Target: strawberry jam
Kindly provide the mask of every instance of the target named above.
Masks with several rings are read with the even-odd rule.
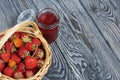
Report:
[[[37,21],[39,28],[42,33],[44,37],[48,42],[49,43],[50,43],[54,42],[57,38],[59,29],[58,28],[59,20],[59,16],[58,15],[53,9],[49,8],[46,8],[42,10],[38,13],[37,17]]]

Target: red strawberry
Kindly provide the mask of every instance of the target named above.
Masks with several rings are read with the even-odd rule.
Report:
[[[26,48],[30,51],[34,51],[37,47],[37,45],[31,42],[27,42],[25,45]]]
[[[44,60],[43,59],[39,59],[37,65],[40,69],[44,64]]]
[[[12,44],[13,46],[12,42],[8,41],[5,43],[5,51],[10,53],[12,48]]]
[[[25,64],[22,62],[20,62],[17,67],[17,70],[23,72],[25,72]]]
[[[41,44],[41,41],[37,38],[33,38],[32,41],[32,42],[38,46],[42,45]]]
[[[20,32],[16,32],[12,35],[15,37],[20,37]]]
[[[24,42],[31,42],[31,37],[29,37],[27,33],[22,32],[21,34],[21,38],[23,41]]]
[[[8,67],[7,67],[3,70],[3,74],[8,76],[11,77],[12,76],[14,71],[10,68]]]
[[[36,57],[41,58],[45,57],[44,56],[44,51],[42,49],[38,48],[35,52],[36,53],[34,53]]]
[[[24,77],[23,73],[19,71],[15,71],[13,74],[13,78],[18,79],[24,78]]]
[[[25,74],[27,78],[34,76],[34,74],[32,70],[26,70]]]
[[[3,70],[5,65],[4,63],[0,58],[0,72]]]
[[[17,63],[18,63],[22,60],[21,59],[18,55],[15,55],[18,53],[14,53],[13,55],[12,53],[11,59],[15,61]]]
[[[10,53],[6,52],[3,52],[3,54],[2,52],[0,56],[1,58],[4,62],[8,62],[8,61],[10,58]]]
[[[17,51],[15,47],[11,41],[7,41],[5,44],[5,48],[4,46],[6,52],[12,53]]]
[[[20,49],[19,47],[18,54],[21,58],[24,58],[30,55],[30,53],[26,47],[21,47]]]
[[[25,58],[25,63],[26,69],[32,69],[36,67],[37,65],[37,58],[30,56],[29,56]]]

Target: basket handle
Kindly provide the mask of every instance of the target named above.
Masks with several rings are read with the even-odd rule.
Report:
[[[0,50],[4,44],[8,39],[11,35],[12,36],[13,33],[17,31],[21,31],[22,29],[22,31],[26,29],[28,30],[28,32],[38,36],[42,35],[36,23],[32,21],[24,21],[26,22],[22,22],[9,29],[5,34],[0,41]]]

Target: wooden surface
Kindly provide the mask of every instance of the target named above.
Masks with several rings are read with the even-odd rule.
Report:
[[[53,53],[53,60],[52,65],[49,70],[48,72],[43,79],[44,80],[120,80],[120,0],[0,0],[0,31],[11,27],[15,25],[18,16],[23,10],[31,8],[37,11],[45,7],[51,7],[56,9],[59,13],[61,19],[60,26],[59,36],[58,38],[51,46]]]

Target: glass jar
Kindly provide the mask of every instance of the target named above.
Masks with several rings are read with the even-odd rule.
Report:
[[[42,32],[43,36],[48,42],[48,43],[52,43],[53,42],[57,39],[59,30],[59,20],[60,20],[59,16],[54,9],[50,8],[45,8],[41,10],[37,13],[36,17],[36,21],[38,25],[41,32]]]

